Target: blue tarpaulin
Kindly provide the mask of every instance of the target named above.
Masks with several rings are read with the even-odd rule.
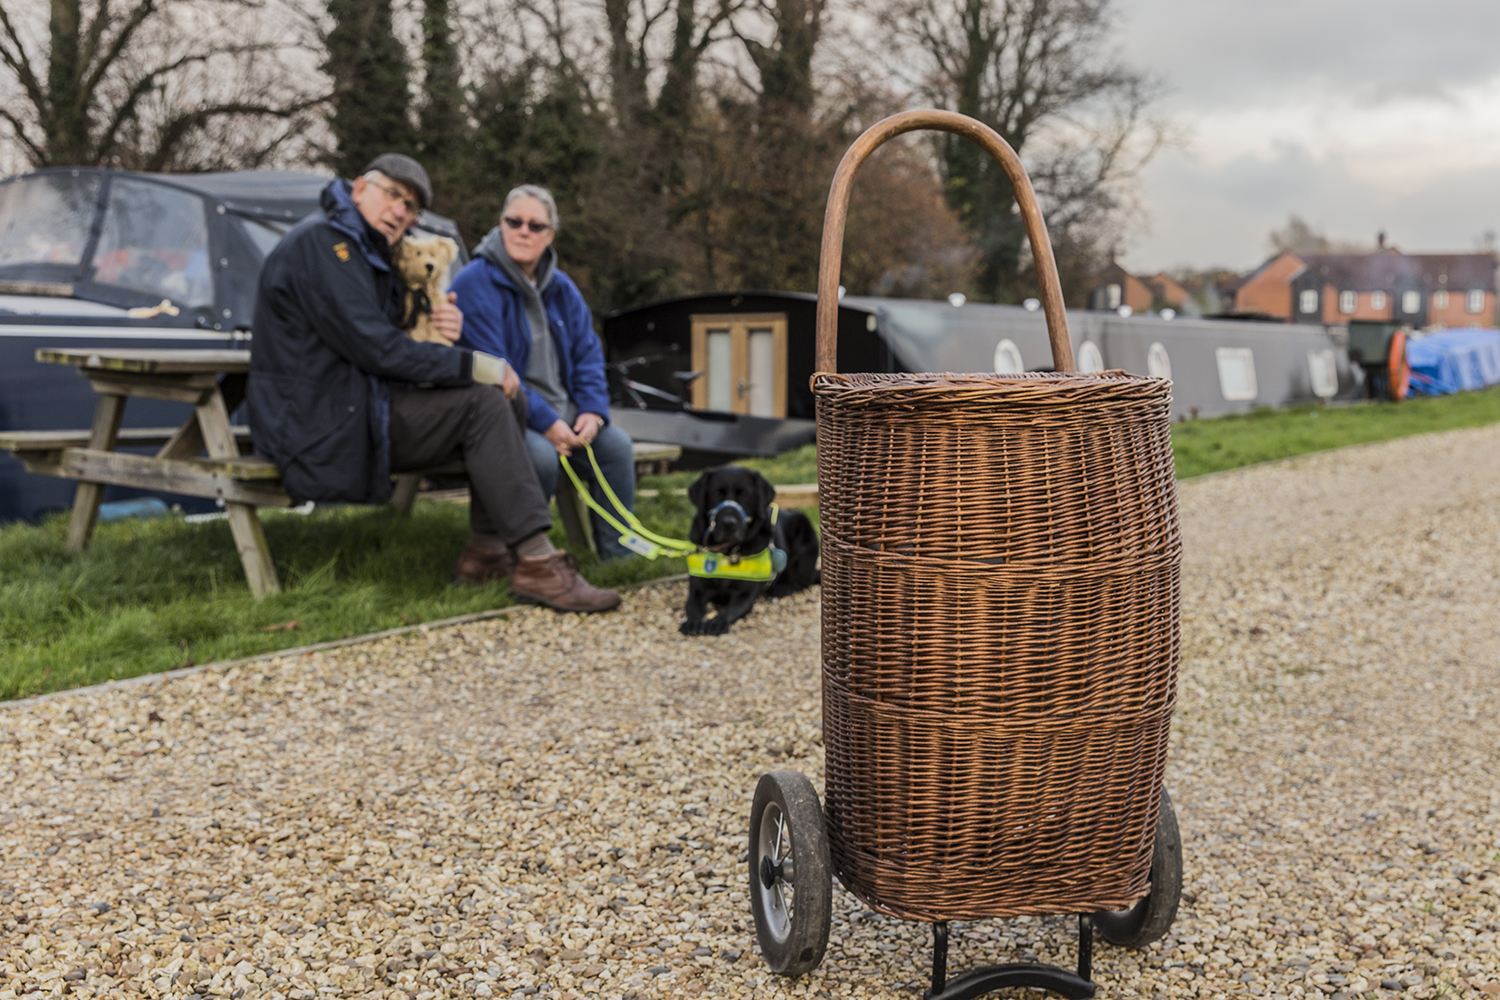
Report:
[[[1466,327],[1408,339],[1406,351],[1411,373],[1410,391],[1414,394],[1441,395],[1480,389],[1500,382],[1500,331]]]

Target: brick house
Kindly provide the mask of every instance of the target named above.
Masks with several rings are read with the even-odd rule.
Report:
[[[1153,294],[1153,303],[1181,311],[1189,301],[1191,294],[1185,286],[1164,272],[1142,279]]]
[[[1289,321],[1293,319],[1292,280],[1305,269],[1305,264],[1299,256],[1289,251],[1284,251],[1269,259],[1245,277],[1233,291],[1233,301],[1228,311],[1235,315],[1262,316]]]
[[[1300,258],[1304,266],[1287,282],[1291,321],[1334,325],[1356,320],[1377,320],[1403,323],[1419,328],[1437,325],[1452,327],[1496,325],[1496,260],[1493,254],[1403,254],[1393,248],[1366,254],[1309,254]],[[1240,311],[1241,297],[1236,297],[1236,311]]]
[[[1117,311],[1122,305],[1129,306],[1134,313],[1149,313],[1155,299],[1155,292],[1146,282],[1128,272],[1116,262],[1111,262],[1098,278],[1088,297],[1087,309],[1101,311]]]

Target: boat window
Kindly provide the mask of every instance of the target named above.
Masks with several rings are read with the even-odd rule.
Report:
[[[78,265],[85,249],[98,198],[99,176],[95,174],[73,175],[64,173],[28,176],[0,186],[0,267],[31,264]]]
[[[1013,341],[1007,338],[1002,338],[994,350],[994,372],[998,374],[1013,375],[1025,373],[1024,364],[1019,350]]]
[[[1229,401],[1243,401],[1254,400],[1258,394],[1258,390],[1252,349],[1246,348],[1231,348],[1221,347],[1216,349],[1216,359],[1222,396]]]
[[[1081,373],[1097,373],[1104,371],[1104,361],[1100,349],[1091,341],[1084,341],[1077,354],[1076,364],[1077,370]]]
[[[258,219],[254,220],[242,218],[238,220],[260,253],[262,258],[266,257],[292,227],[292,224]]]
[[[158,184],[117,177],[112,185],[100,241],[93,258],[93,281],[165,298],[184,308],[211,307],[213,292],[208,250],[207,214],[202,198]]]
[[[1317,397],[1326,399],[1335,396],[1338,391],[1338,378],[1335,352],[1331,349],[1309,350],[1308,357],[1312,391]]]
[[[1148,351],[1147,362],[1148,374],[1152,377],[1172,380],[1170,357],[1164,345],[1159,342],[1153,342]]]

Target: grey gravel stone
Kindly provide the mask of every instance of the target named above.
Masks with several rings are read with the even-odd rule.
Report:
[[[432,998],[492,994],[550,997],[909,997],[922,992],[932,938],[927,927],[875,915],[835,885],[833,933],[824,965],[801,981],[772,977],[754,949],[743,857],[749,798],[761,772],[786,765],[822,782],[817,592],[761,605],[727,637],[693,640],[677,635],[682,583],[637,589],[618,613],[581,619],[538,611],[317,653],[210,670],[136,687],[85,691],[0,711],[0,890],[0,997],[56,995],[65,973],[85,967],[92,996]],[[1394,442],[1184,483],[1183,663],[1167,776],[1184,836],[1185,895],[1171,938],[1138,952],[1099,945],[1093,958],[1099,997],[1366,996],[1396,981],[1414,998],[1500,993],[1496,946],[1500,883],[1500,799],[1492,775],[1500,725],[1495,614],[1500,575],[1500,432],[1493,428]],[[951,971],[997,961],[1072,963],[1077,921],[1051,917],[963,922],[950,939]]]

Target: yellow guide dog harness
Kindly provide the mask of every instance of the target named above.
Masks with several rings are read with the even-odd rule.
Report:
[[[761,582],[770,582],[786,567],[786,552],[773,546],[752,555],[727,554],[703,548],[690,542],[659,535],[648,530],[633,513],[625,509],[605,478],[590,445],[584,444],[599,486],[624,523],[596,502],[564,456],[559,456],[560,464],[569,477],[578,495],[592,511],[621,533],[619,540],[621,545],[649,559],[665,554],[686,556],[689,574],[696,577]],[[725,501],[710,511],[710,530],[720,510],[733,506],[748,520],[748,515],[736,501]],[[779,507],[773,502],[770,506],[773,527],[779,515]]]

